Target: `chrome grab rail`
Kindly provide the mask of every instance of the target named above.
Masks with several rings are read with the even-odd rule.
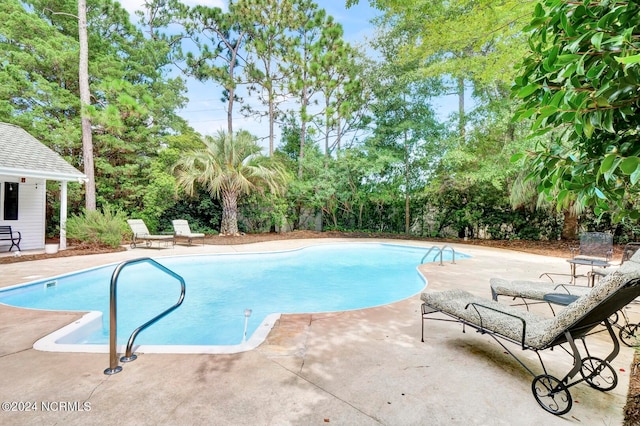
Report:
[[[439,254],[440,258],[440,262],[439,265],[442,266],[443,264],[443,252],[447,249],[451,250],[452,254],[452,264],[455,264],[455,251],[452,247],[448,245],[445,245],[440,248],[435,246],[431,247],[427,253],[425,254],[421,260],[420,264],[424,263],[425,260],[431,252],[432,252],[435,248],[436,252],[432,260],[433,262],[438,256]]]
[[[433,245],[423,257],[420,262],[420,264],[424,263],[424,261],[427,257],[434,249],[439,250],[441,250],[438,247],[434,246]],[[436,255],[437,257],[437,252]],[[434,258],[435,260],[435,255]]]
[[[178,302],[144,324],[134,330],[128,341],[125,355],[119,360],[126,362],[135,360],[137,356],[131,352],[135,340],[139,332],[151,325],[181,305],[185,297],[186,287],[184,279],[179,275],[157,262],[150,258],[146,257],[125,261],[119,264],[114,271],[111,278],[110,291],[110,367],[104,370],[104,374],[111,375],[122,371],[122,367],[118,365],[117,348],[116,350],[117,340],[117,308],[116,297],[117,281],[121,271],[127,266],[139,263],[148,263],[175,278],[181,283],[181,293]]]

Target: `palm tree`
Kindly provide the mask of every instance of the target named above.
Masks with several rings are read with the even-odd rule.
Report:
[[[220,130],[216,137],[206,136],[203,142],[205,146],[201,149],[188,152],[174,165],[178,185],[190,195],[195,194],[196,184],[202,185],[213,198],[221,199],[223,210],[220,232],[221,235],[238,235],[237,219],[239,198],[255,191],[263,192],[266,188],[279,195],[284,189],[287,181],[286,173],[280,164],[261,154],[261,148],[257,143],[255,137],[246,131],[239,131],[232,135]]]
[[[579,223],[578,218],[586,210],[585,206],[581,203],[576,202],[575,198],[570,196],[565,197],[563,201],[558,204],[557,197],[551,202],[546,195],[538,190],[538,181],[528,178],[528,171],[525,170],[519,173],[511,188],[510,197],[510,201],[513,208],[526,207],[532,209],[551,211],[554,207],[563,213],[563,225],[561,233],[561,239],[566,240],[573,240],[577,239]]]

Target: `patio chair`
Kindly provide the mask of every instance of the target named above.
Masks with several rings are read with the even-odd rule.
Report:
[[[597,269],[602,269],[610,266],[610,261],[613,255],[613,236],[605,232],[587,232],[580,235],[580,245],[577,247],[570,247],[571,256],[567,261],[570,265],[570,274],[556,273],[547,273],[540,275],[546,277],[553,281],[553,276],[563,276],[567,277],[571,284],[575,284],[578,277],[587,277],[588,284],[593,286],[594,282],[594,275],[590,273]],[[584,274],[577,274],[576,270],[578,266],[591,266],[591,272]]]
[[[10,242],[9,252],[12,252],[13,247],[17,247],[18,252],[21,250],[19,245],[21,241],[21,232],[12,230],[12,226],[0,226],[0,241],[7,241],[7,246]]]
[[[620,345],[613,331],[609,317],[640,295],[640,270],[622,265],[619,270],[606,276],[586,294],[560,310],[555,317],[547,318],[525,310],[473,295],[465,291],[455,290],[422,293],[422,330],[424,342],[424,322],[429,319],[462,323],[464,331],[467,326],[491,337],[526,370],[533,376],[532,391],[535,399],[541,407],[552,414],[559,415],[567,413],[572,408],[572,399],[569,388],[584,381],[596,390],[607,391],[617,386],[617,375],[610,363],[619,353]],[[540,354],[543,350],[559,347],[573,357],[572,368],[561,380],[548,373]],[[591,355],[587,347],[587,338],[601,323],[606,328],[613,345],[611,352],[602,359]],[[516,344],[523,350],[533,350],[541,363],[542,374],[537,374],[515,355],[504,342]],[[582,355],[576,344],[577,339],[582,341],[586,355]],[[444,320],[433,314],[445,314]],[[582,377],[571,381],[578,374]]]
[[[573,259],[585,259],[590,260],[595,259],[599,260],[610,261],[613,254],[613,237],[610,233],[602,232],[586,232],[581,234],[579,247],[574,247],[570,248]]]
[[[133,238],[131,244],[131,248],[136,248],[137,244],[144,243],[147,248],[151,248],[154,241],[158,243],[158,247],[169,247],[170,243],[172,247],[175,243],[175,239],[173,235],[156,235],[150,234],[145,223],[142,219],[129,219],[127,221],[133,233]]]
[[[191,232],[189,224],[187,220],[173,220],[172,223],[174,230],[174,235],[176,239],[186,239],[188,244],[191,245],[194,239],[202,238],[202,243],[204,246],[205,238],[205,233],[195,233]]]

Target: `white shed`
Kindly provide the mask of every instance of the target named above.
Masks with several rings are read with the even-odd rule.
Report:
[[[23,129],[14,125],[0,122],[0,225],[10,225],[13,231],[20,231],[22,238],[20,250],[42,249],[45,245],[46,207],[46,180],[60,182],[60,249],[66,249],[67,191],[67,182],[84,183],[86,176],[68,163],[59,155],[36,139]],[[0,251],[6,250],[10,247],[2,245]],[[0,240],[0,245],[7,242]]]

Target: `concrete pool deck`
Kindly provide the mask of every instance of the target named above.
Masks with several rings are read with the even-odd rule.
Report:
[[[0,305],[0,398],[0,424],[114,424],[333,425],[499,425],[622,424],[634,349],[624,346],[612,365],[618,376],[618,386],[610,392],[601,392],[581,383],[569,389],[574,401],[573,410],[559,418],[540,409],[531,392],[532,377],[492,339],[469,330],[462,334],[460,324],[430,321],[425,325],[425,343],[420,343],[420,295],[387,306],[355,311],[307,315],[283,315],[263,344],[253,351],[229,355],[139,354],[137,361],[124,364],[122,373],[109,376],[102,373],[109,365],[109,354],[38,352],[31,347],[36,340],[79,318],[81,314],[26,310]],[[461,288],[490,299],[489,280],[492,276],[510,279],[535,279],[543,272],[569,272],[569,266],[564,259],[464,245],[451,245],[457,250],[473,257],[440,266],[436,263],[420,266],[431,290]],[[137,249],[117,253],[0,264],[0,288],[128,259],[206,253],[256,252],[293,249],[309,245],[351,241],[343,239],[284,240],[236,246],[179,246],[167,249]],[[570,369],[572,359],[560,349],[541,353],[551,374],[562,376]],[[590,354],[604,356],[610,349],[610,344],[601,333],[590,337]],[[542,372],[534,352],[513,349],[535,372]],[[383,242],[431,247],[433,243],[385,240]],[[627,313],[637,321],[640,309],[633,303]]]

